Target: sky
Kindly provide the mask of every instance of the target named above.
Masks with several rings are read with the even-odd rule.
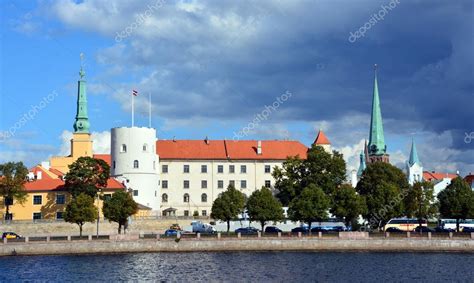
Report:
[[[374,64],[378,65],[377,74],[387,148],[392,164],[404,169],[412,140],[416,141],[419,156],[425,170],[466,174],[474,171],[474,92],[473,51],[474,23],[473,2],[468,0],[398,0],[384,1],[317,0],[181,1],[159,0],[129,1],[106,0],[0,1],[0,162],[22,161],[29,167],[56,155],[67,155],[75,117],[78,73],[81,65],[80,54],[84,54],[83,65],[86,73],[89,115],[96,154],[110,151],[110,128],[131,125],[131,89],[140,91],[135,101],[135,126],[148,126],[149,94],[152,99],[152,126],[157,129],[159,139],[252,139],[295,139],[309,146],[320,129],[324,130],[334,148],[344,154],[349,170],[357,169],[359,154],[368,138],[374,78]]]

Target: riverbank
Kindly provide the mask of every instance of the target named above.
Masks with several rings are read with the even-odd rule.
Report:
[[[59,240],[43,242],[12,242],[0,244],[0,256],[23,255],[49,255],[72,254],[96,254],[119,253],[162,252],[217,252],[240,251],[316,251],[324,252],[335,251],[353,251],[408,252],[465,252],[474,253],[474,240],[469,238],[463,239],[392,238],[345,238],[335,237],[331,238],[307,237],[290,237],[286,238],[268,237],[196,238],[168,238],[140,239],[138,235],[128,235],[124,237],[116,236],[109,239],[95,239],[90,236],[84,240],[68,241]]]

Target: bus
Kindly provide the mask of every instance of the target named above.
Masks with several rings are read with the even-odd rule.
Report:
[[[449,229],[456,230],[456,219],[441,219],[439,222],[439,226],[445,229]],[[466,220],[460,219],[459,221],[459,225],[461,232],[463,228],[466,227],[474,228],[474,219],[464,219]]]
[[[391,227],[397,228],[403,231],[413,231],[418,225],[419,227],[419,220],[415,218],[391,218],[384,227],[384,230]],[[427,226],[427,222],[428,221],[424,220],[422,222],[422,226]]]

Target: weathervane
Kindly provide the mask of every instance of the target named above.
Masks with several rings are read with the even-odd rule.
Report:
[[[83,79],[85,75],[85,72],[83,70],[83,63],[84,59],[84,55],[81,51],[80,56],[81,64],[81,68],[79,73],[80,77],[80,79]]]

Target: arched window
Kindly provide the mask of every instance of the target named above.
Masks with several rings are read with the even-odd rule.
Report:
[[[167,203],[168,201],[168,196],[165,192],[163,195],[162,193],[162,203]]]
[[[133,167],[135,168],[139,168],[139,161],[138,160],[134,160]]]
[[[185,203],[189,203],[189,194],[185,193],[187,194],[184,194],[183,198],[183,202]]]
[[[144,144],[143,147],[143,151],[146,152],[148,148],[147,144]]]
[[[127,152],[127,148],[126,144],[122,144],[121,147],[121,152]]]
[[[207,202],[207,194],[203,193],[201,196],[201,202]]]

